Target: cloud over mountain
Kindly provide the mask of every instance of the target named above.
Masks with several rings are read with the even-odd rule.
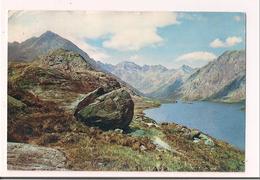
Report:
[[[178,57],[177,58],[175,62],[177,62],[175,63],[181,65],[185,64],[194,67],[200,67],[207,64],[209,62],[215,59],[216,57],[216,55],[210,52],[202,51],[195,51],[197,52],[192,52],[184,54]]]
[[[166,26],[178,23],[176,14],[169,12],[154,13],[150,12],[133,12],[135,13],[121,12],[119,16],[117,12],[92,12],[74,11],[76,12],[64,11],[9,11],[9,35],[8,40],[9,42],[16,41],[20,42],[32,36],[38,36],[47,30],[50,30],[56,32],[62,36],[74,42],[77,41],[77,44],[86,44],[86,38],[94,39],[97,38],[101,38],[103,47],[110,48],[122,51],[137,50],[147,46],[154,46],[162,44],[164,40],[157,32],[157,29]],[[92,47],[84,47],[90,49]]]
[[[231,37],[229,37],[225,39],[227,40],[223,41],[218,38],[214,40],[210,43],[210,46],[213,48],[220,48],[227,47],[231,47],[238,44],[242,42],[242,38],[241,37],[233,36]]]

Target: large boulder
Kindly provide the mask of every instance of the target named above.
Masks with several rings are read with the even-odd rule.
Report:
[[[100,89],[95,91],[91,93],[84,99],[82,103],[80,102],[76,110],[75,115],[78,120],[83,122],[89,126],[96,126],[102,129],[106,130],[119,128],[125,130],[130,123],[133,117],[134,109],[134,104],[129,93],[125,89],[121,88],[122,89],[115,90],[105,94],[98,96],[98,94],[102,94],[102,91]],[[84,104],[84,107],[81,105]]]

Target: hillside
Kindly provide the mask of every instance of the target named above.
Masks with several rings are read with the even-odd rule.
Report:
[[[47,31],[38,37],[33,37],[26,40],[20,43],[16,42],[9,42],[8,45],[8,60],[11,61],[31,61],[51,51],[56,50],[61,48],[62,49],[69,50],[75,52],[79,54],[92,66],[96,68],[98,68],[94,60],[90,58],[88,54],[82,50],[80,48],[70,41],[62,37],[55,33],[50,31]]]
[[[88,170],[139,171],[244,171],[244,157],[243,152],[226,143],[215,139],[198,131],[176,124],[158,124],[153,120],[143,115],[144,108],[154,107],[160,105],[150,100],[136,96],[132,96],[134,103],[134,115],[127,131],[119,129],[104,131],[96,127],[88,126],[75,118],[74,111],[80,101],[95,89],[103,87],[105,91],[109,92],[120,88],[120,83],[110,75],[95,70],[78,54],[69,50],[58,49],[32,62],[23,63],[9,62],[8,74],[8,170]],[[200,142],[194,141],[194,137],[198,135]],[[108,106],[104,109],[113,108]],[[56,158],[51,158],[53,154]],[[33,156],[30,158],[24,157]]]
[[[54,51],[60,49],[69,50],[67,51],[72,51],[79,54],[86,62],[88,66],[98,71],[103,72],[108,74],[109,72],[104,69],[93,59],[89,57],[89,55],[73,43],[70,41],[62,37],[55,33],[50,31],[47,31],[38,37],[33,37],[28,39],[23,42],[19,43],[18,42],[8,43],[8,59],[11,63],[12,61],[21,62],[30,62],[41,57],[41,56],[45,56],[46,54]],[[111,74],[109,75],[114,77],[122,86],[127,88],[132,93],[137,95],[141,95],[143,94],[127,83],[122,80],[118,77]]]
[[[209,63],[205,66],[199,69],[190,76],[186,81],[182,81],[176,82],[167,87],[166,88],[166,94],[168,94],[168,98],[179,99],[190,101],[197,100],[207,100],[229,102],[237,102],[245,100],[245,88],[246,72],[245,51],[241,50],[242,51],[228,51],[224,53],[215,60]]]

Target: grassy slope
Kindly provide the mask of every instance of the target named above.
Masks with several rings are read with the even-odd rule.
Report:
[[[67,86],[63,88],[52,88],[56,86],[46,80],[54,76],[44,73],[40,73],[32,78],[18,80],[24,75],[24,70],[29,67],[25,64],[9,69],[9,85],[8,94],[25,104],[23,108],[13,109],[9,105],[8,124],[8,141],[22,142],[41,145],[58,149],[64,152],[67,158],[67,169],[78,170],[105,170],[128,171],[235,171],[244,171],[244,153],[223,142],[213,139],[215,146],[211,146],[205,145],[203,141],[195,143],[187,136],[187,132],[192,131],[188,128],[175,124],[156,124],[155,121],[145,116],[143,110],[147,108],[158,106],[160,104],[151,100],[140,97],[133,97],[135,104],[135,112],[133,120],[128,131],[124,133],[117,131],[102,131],[98,128],[88,127],[75,120],[73,113],[68,107],[79,99],[82,93],[71,90],[66,90]],[[47,91],[49,96],[40,96]],[[59,79],[65,79],[61,74]],[[73,94],[65,96],[66,92]],[[159,146],[155,146],[156,142]]]

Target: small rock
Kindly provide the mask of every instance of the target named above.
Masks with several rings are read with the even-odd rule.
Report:
[[[118,128],[117,127],[114,131],[119,133],[123,133],[123,130]]]
[[[200,139],[198,138],[194,138],[193,142],[196,143],[200,142]]]
[[[140,148],[141,151],[144,151],[148,149],[143,145],[141,145]]]
[[[199,136],[200,139],[203,140],[205,145],[214,146],[214,141],[210,138],[204,134],[201,133]]]
[[[190,133],[190,139],[194,139],[193,140],[196,138],[200,138],[199,137],[201,133],[200,131],[192,129]]]
[[[149,126],[147,127],[160,127],[156,124],[152,123],[147,123],[145,124]]]
[[[214,146],[215,145],[212,139],[208,139],[207,140],[206,139],[204,143],[206,144],[204,145]]]

